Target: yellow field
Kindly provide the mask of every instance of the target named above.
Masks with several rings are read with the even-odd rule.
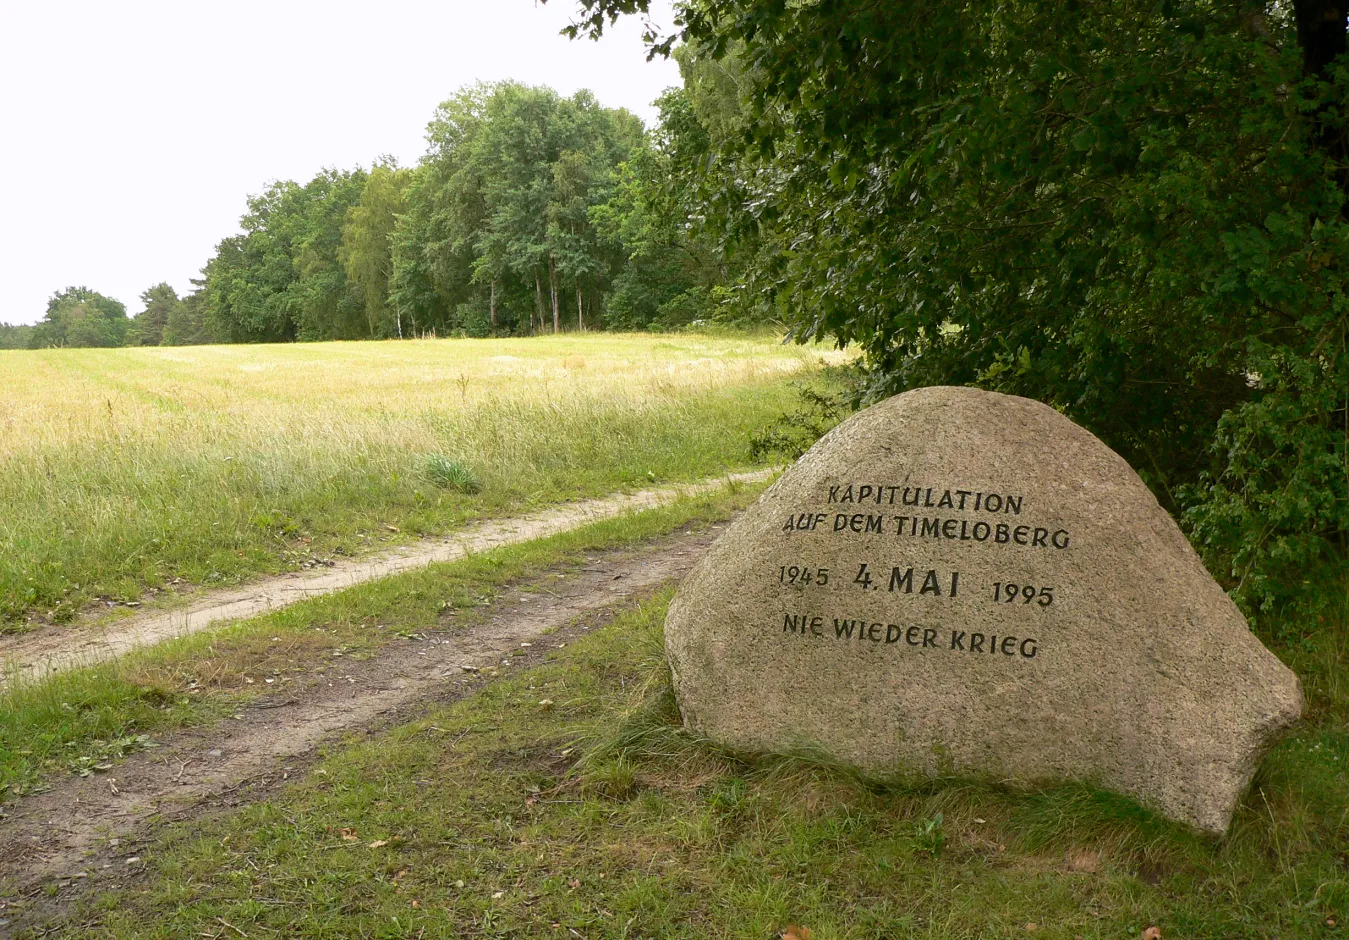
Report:
[[[655,481],[689,480],[747,464],[747,438],[782,413],[792,400],[788,379],[840,354],[783,345],[772,339],[595,334],[552,338],[0,352],[0,615],[14,628],[33,615],[60,620],[94,595],[136,596],[175,577],[208,584],[296,563],[311,553],[360,549],[376,539],[442,530],[467,516]],[[463,464],[482,483],[472,497],[435,484],[426,469],[432,453]]]

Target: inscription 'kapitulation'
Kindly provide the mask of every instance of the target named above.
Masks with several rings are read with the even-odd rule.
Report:
[[[1023,496],[949,489],[850,483],[829,486],[828,503],[874,503],[878,505],[894,505],[1020,515],[1022,510]],[[933,493],[941,493],[934,502]]]

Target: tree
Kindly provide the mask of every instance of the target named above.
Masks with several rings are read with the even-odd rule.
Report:
[[[212,318],[232,341],[247,342],[360,338],[369,335],[364,299],[349,281],[338,254],[347,213],[359,200],[366,183],[365,171],[344,172],[332,169],[323,171],[303,187],[291,181],[276,182],[264,193],[249,199],[249,212],[240,220],[245,233],[223,240],[207,269],[207,298]]]
[[[406,210],[393,234],[392,273],[389,298],[398,315],[417,328],[453,329],[459,313],[472,297],[475,262],[475,243],[486,210],[482,197],[482,183],[471,160],[476,135],[481,127],[489,85],[467,87],[440,105],[427,129],[428,152],[415,172],[406,192]]]
[[[703,112],[722,135],[744,122],[743,101],[722,82],[707,81],[694,93],[669,98],[678,130],[649,135],[635,115],[603,106],[586,90],[565,98],[551,90],[507,82],[466,87],[439,105],[427,129],[428,152],[414,169],[401,169],[388,159],[367,172],[326,170],[304,185],[282,180],[249,199],[240,234],[222,240],[206,268],[201,308],[212,339],[242,342],[417,336],[455,331],[477,335],[602,327],[608,319],[622,326],[677,326],[707,315],[720,284],[736,268],[724,246],[694,231],[690,218],[701,210],[668,176],[672,170],[694,177],[712,154]],[[164,342],[184,342],[191,330],[166,328]],[[713,75],[719,68],[699,62],[693,66]]]
[[[203,279],[191,279],[195,289],[180,301],[170,312],[162,335],[162,345],[177,346],[211,344],[224,341],[227,337],[220,329],[211,314],[206,287],[207,272],[203,271]]]
[[[164,331],[174,310],[182,303],[174,289],[166,283],[162,282],[141,293],[140,298],[146,308],[134,318],[130,339],[134,345],[157,346],[162,344]]]
[[[740,64],[749,121],[715,148],[710,163],[733,170],[738,187],[700,193],[705,216],[728,240],[749,229],[766,246],[741,278],[740,298],[781,310],[797,339],[827,337],[865,350],[873,398],[925,384],[972,384],[1049,401],[1103,437],[1138,469],[1244,604],[1270,621],[1318,610],[1332,593],[1321,589],[1349,549],[1349,296],[1349,227],[1346,223],[1345,10],[1339,2],[1216,4],[1194,0],[1071,4],[739,0],[693,0],[683,5],[681,32],[654,42],[658,52],[683,39],[694,58]],[[615,15],[647,9],[644,0],[584,0],[578,31],[598,31]]]
[[[389,304],[390,281],[393,274],[393,237],[398,217],[404,212],[404,194],[411,179],[410,171],[399,168],[390,160],[374,167],[367,178],[359,201],[348,210],[338,254],[350,283],[364,298],[368,335],[374,337],[403,336],[402,324],[396,308]]]
[[[53,295],[48,304],[45,316],[31,334],[30,343],[33,348],[58,347],[114,347],[124,345],[130,326],[123,303],[85,287],[71,287]]]
[[[578,327],[585,316],[584,296],[589,291],[592,316],[601,309],[608,268],[587,212],[610,194],[617,166],[642,140],[641,122],[627,112],[604,109],[586,91],[565,99],[550,90],[508,83],[468,87],[441,105],[428,128],[429,151],[407,191],[407,209],[394,235],[392,300],[401,312],[424,323],[476,332],[543,327],[550,307],[554,330],[562,326],[564,288],[579,292]]]
[[[699,119],[686,89],[669,89],[658,101],[660,120],[650,140],[630,153],[607,200],[589,209],[599,240],[609,253],[612,289],[606,311],[609,324],[622,329],[672,328],[714,316],[713,297],[728,277],[728,265],[720,245],[697,225],[698,207],[692,196],[699,189],[688,181],[706,169],[711,146],[708,130]]]
[[[32,335],[35,327],[23,324],[13,325],[6,323],[0,323],[0,349],[28,349],[32,344]]]

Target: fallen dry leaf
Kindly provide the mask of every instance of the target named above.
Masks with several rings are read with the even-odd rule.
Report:
[[[400,532],[399,528],[390,524],[385,523],[382,527],[389,531],[396,533]]]
[[[811,940],[812,932],[809,928],[795,925],[789,925],[781,932],[781,940]]]
[[[388,844],[388,840],[377,840],[370,843],[368,847],[372,849],[380,848]]]
[[[1162,940],[1162,933],[1159,927],[1151,926],[1143,932],[1142,940]]]
[[[339,830],[341,837],[344,841],[357,841],[358,837],[355,830],[351,828],[344,827]]]

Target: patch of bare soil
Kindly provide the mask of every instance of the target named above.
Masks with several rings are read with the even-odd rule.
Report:
[[[656,488],[571,503],[541,512],[478,524],[448,537],[423,540],[371,558],[338,560],[328,567],[262,579],[241,587],[208,592],[186,607],[167,612],[149,611],[105,625],[92,620],[0,639],[0,689],[11,675],[37,677],[115,658],[135,648],[204,630],[217,623],[251,617],[316,596],[335,592],[366,582],[500,547],[535,540],[628,512],[654,507],[679,497],[710,491],[731,482],[751,482],[767,478],[773,470],[734,474],[685,486]]]
[[[490,681],[491,674],[535,665],[566,643],[688,572],[722,527],[702,531],[678,533],[634,550],[597,555],[586,567],[557,572],[503,597],[474,627],[449,628],[422,641],[393,645],[367,661],[346,663],[346,672],[330,671],[306,685],[258,702],[214,726],[180,731],[160,740],[160,747],[131,757],[104,776],[61,778],[52,790],[12,803],[0,821],[0,938],[25,923],[29,926],[58,914],[91,883],[134,876],[157,828],[262,798],[308,764],[320,743],[335,734],[378,729],[407,720],[428,705],[453,700]]]

